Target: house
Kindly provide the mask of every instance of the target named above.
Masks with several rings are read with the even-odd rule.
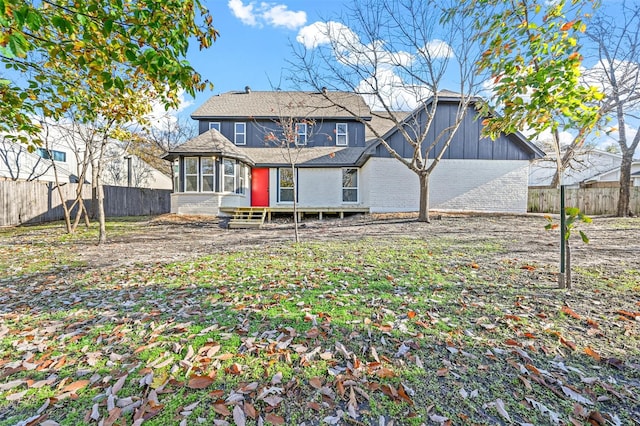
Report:
[[[563,174],[562,183],[569,188],[579,188],[582,183],[602,173],[607,172],[620,166],[623,157],[619,154],[591,148],[586,148],[576,152]],[[554,154],[549,154],[543,158],[536,160],[531,163],[529,177],[529,187],[546,187],[550,186],[557,167]]]
[[[35,180],[49,182],[54,182],[56,171],[60,182],[78,182],[85,159],[86,146],[82,137],[72,131],[62,130],[54,126],[50,126],[46,131],[46,145],[38,147],[30,153],[25,145],[6,137],[0,136],[0,178],[15,180]],[[107,147],[104,158],[102,176],[102,183],[106,185],[161,189],[172,189],[173,184],[170,177],[152,167],[137,156],[128,154],[116,141],[112,141]],[[85,177],[86,183],[92,180],[90,164]]]
[[[374,126],[389,144],[405,156],[412,157],[412,152],[399,131],[384,115],[372,113],[359,94],[328,91],[316,92],[252,91],[248,89],[240,92],[229,92],[211,97],[191,115],[198,123],[199,135],[168,153],[164,158],[174,162],[177,180],[171,203],[173,213],[222,215],[237,207],[268,207],[274,211],[291,209],[293,198],[293,179],[297,182],[297,200],[299,208],[320,211],[405,212],[418,211],[419,189],[417,176],[399,161],[391,157],[382,144],[373,137],[365,123]],[[431,209],[503,212],[526,212],[529,162],[544,154],[520,134],[503,135],[494,142],[481,137],[481,120],[477,120],[475,105],[471,109],[431,177]],[[296,127],[296,174],[292,174],[287,150],[269,145],[268,135],[279,132],[278,123],[284,117],[299,118]],[[432,138],[449,126],[459,105],[459,97],[439,96],[435,121],[427,137]],[[415,122],[424,123],[424,108],[411,112],[394,113],[407,126]],[[343,108],[335,107],[335,99]]]
[[[586,179],[582,183],[583,187],[620,187],[620,166],[616,167]],[[640,160],[634,160],[631,165],[631,185],[635,187],[640,187]]]

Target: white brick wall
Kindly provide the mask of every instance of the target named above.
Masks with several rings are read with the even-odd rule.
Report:
[[[443,210],[485,211],[498,212],[526,212],[527,200],[528,161],[490,160],[442,160],[431,175],[430,184],[430,209]],[[371,158],[363,168],[362,186],[370,198],[370,207],[372,212],[388,212],[417,211],[419,202],[419,184],[417,176],[406,167],[394,159],[382,158]]]
[[[239,207],[250,206],[250,194],[245,195],[210,193],[173,193],[171,196],[171,213],[182,214],[197,214],[217,216],[221,215],[219,207]]]

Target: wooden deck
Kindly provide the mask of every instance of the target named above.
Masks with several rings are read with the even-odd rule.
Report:
[[[345,214],[369,213],[369,208],[361,207],[297,207],[298,220],[302,220],[305,215],[310,215],[317,216],[319,220],[322,220],[325,215],[336,215],[343,219]],[[271,207],[258,208],[266,210],[266,218],[268,222],[271,222],[273,214],[293,214],[293,206],[277,206]],[[232,215],[239,209],[231,207],[221,207],[220,211]]]

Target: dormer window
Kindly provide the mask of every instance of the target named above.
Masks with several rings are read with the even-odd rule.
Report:
[[[337,146],[347,146],[348,144],[348,124],[346,123],[338,123],[337,122],[335,131],[336,143]]]
[[[219,132],[220,132],[221,126],[220,122],[209,122],[209,130],[214,129]]]
[[[296,123],[296,145],[306,145],[307,141],[307,124],[305,123]]]

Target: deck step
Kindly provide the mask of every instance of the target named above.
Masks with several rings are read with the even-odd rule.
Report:
[[[233,215],[228,224],[228,229],[253,228],[260,228],[263,226],[267,213],[267,208],[261,207],[243,207],[235,209]]]

